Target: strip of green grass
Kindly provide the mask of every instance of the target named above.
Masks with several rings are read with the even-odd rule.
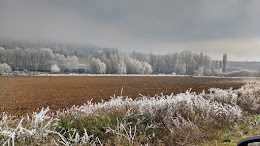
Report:
[[[259,126],[260,120],[260,116],[258,115],[250,117],[249,117],[247,122],[246,123],[238,124],[234,126],[219,130],[220,129],[216,129],[216,131],[215,138],[212,140],[206,142],[200,143],[197,145],[208,146],[214,145],[214,146],[218,145],[225,146],[236,146],[239,141],[249,137],[260,135],[260,124]]]

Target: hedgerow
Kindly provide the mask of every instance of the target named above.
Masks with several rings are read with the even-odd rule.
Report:
[[[157,145],[161,144],[170,145],[184,145],[198,143],[213,139],[217,136],[218,131],[228,129],[240,124],[250,124],[255,126],[259,126],[260,102],[260,84],[247,84],[239,89],[223,89],[213,88],[209,90],[209,93],[205,92],[198,94],[188,91],[175,95],[156,95],[152,97],[148,97],[144,96],[134,99],[125,96],[113,97],[109,101],[94,103],[90,101],[85,104],[71,107],[70,109],[60,110],[55,113],[50,113],[48,108],[44,108],[40,111],[24,117],[14,117],[3,113],[0,120],[0,145],[13,145],[17,144],[32,145],[39,145],[43,144],[56,145]]]

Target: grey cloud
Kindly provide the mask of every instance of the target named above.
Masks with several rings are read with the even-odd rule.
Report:
[[[0,38],[5,38],[37,40],[43,39],[48,40],[71,41],[82,43],[93,44],[108,47],[117,47],[126,50],[140,50],[146,52],[154,51],[159,53],[166,52],[172,52],[186,49],[201,50],[213,54],[221,55],[219,50],[235,54],[239,51],[245,55],[245,59],[249,58],[260,59],[255,54],[259,53],[260,23],[260,1],[256,0],[177,0],[158,0],[154,1],[148,0],[131,0],[127,1],[117,0],[88,0],[46,0],[42,1],[34,0],[0,0]],[[258,53],[251,55],[244,52],[249,49]],[[241,45],[239,46],[233,43],[237,43]],[[238,58],[234,55],[234,60]],[[243,44],[239,43],[241,39]]]

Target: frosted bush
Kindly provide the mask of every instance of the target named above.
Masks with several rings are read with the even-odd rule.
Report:
[[[168,130],[173,135],[177,135],[180,137],[185,134],[192,139],[192,135],[196,135],[198,138],[201,137],[201,130],[199,126],[207,124],[208,126],[215,125],[221,125],[222,122],[233,124],[244,119],[244,112],[259,112],[259,102],[260,84],[248,84],[236,90],[228,89],[226,90],[214,88],[210,89],[209,93],[203,92],[199,94],[188,91],[175,95],[156,95],[153,97],[142,96],[138,98],[134,99],[122,96],[112,98],[107,102],[103,102],[93,103],[90,101],[80,106],[75,105],[69,109],[57,111],[56,113],[48,114],[49,108],[43,109],[39,112],[35,112],[30,116],[19,118],[8,116],[4,112],[0,118],[0,145],[13,145],[16,143],[22,143],[25,139],[29,140],[32,144],[47,143],[59,145],[82,145],[86,144],[91,145],[101,144],[102,142],[89,131],[84,129],[83,135],[74,129],[69,129],[69,131],[57,131],[56,128],[60,119],[71,119],[71,120],[88,118],[89,117],[99,117],[108,116],[112,114],[117,114],[122,116],[122,119],[118,119],[116,128],[104,127],[108,132],[115,135],[120,139],[124,139],[130,143],[135,144],[136,139],[140,133],[151,138],[157,136],[153,133],[147,133],[148,129],[158,128],[159,127]],[[137,127],[141,125],[145,126],[143,128]]]
[[[213,75],[218,76],[222,75],[223,73],[221,68],[217,69],[214,69],[213,71]]]
[[[118,138],[122,138],[122,137],[127,139],[129,143],[133,144],[135,139],[137,128],[136,124],[134,127],[128,126],[132,124],[130,123],[123,123],[121,120],[120,122],[117,118],[117,124],[116,129],[112,129],[111,127],[107,127],[106,132],[107,133],[112,133],[118,136],[120,137]]]
[[[153,97],[147,98],[149,97],[142,97],[135,100],[131,98],[125,97],[112,98],[109,102],[97,103],[88,102],[88,103],[81,106],[73,106],[70,110],[61,111],[57,114],[62,115],[84,116],[88,116],[100,111],[106,111],[106,113],[113,112],[124,109],[131,108],[137,114],[142,115],[146,115],[148,114],[151,118],[156,117],[159,113],[171,117],[176,115],[182,113],[190,115],[199,115],[197,114],[203,115],[208,117],[206,118],[221,119],[228,119],[231,121],[238,119],[242,116],[242,112],[240,108],[236,105],[223,104],[223,103],[202,98],[207,95],[204,91],[202,94],[190,93],[188,90],[186,93],[182,93],[177,95],[157,95]]]
[[[57,123],[58,119],[53,117],[48,116],[47,113],[49,110],[49,108],[45,108],[47,109],[43,109],[38,113],[34,112],[31,117],[27,116],[26,118],[21,118],[20,120],[16,119],[14,119],[14,117],[9,118],[6,114],[3,114],[0,123],[0,135],[4,137],[2,139],[0,144],[4,145],[6,144],[10,145],[14,145],[14,140],[21,141],[24,139],[29,138],[32,140],[35,140],[35,142],[43,141],[45,137],[47,137],[49,133],[50,130],[53,130]],[[23,123],[27,123],[24,127]],[[14,128],[13,125],[17,125]]]
[[[201,67],[199,69],[194,71],[194,75],[197,76],[203,76],[204,74],[203,75],[204,69],[205,68]]]
[[[91,61],[90,65],[91,69],[94,74],[101,74],[106,73],[106,64],[100,61],[99,59],[93,58]]]
[[[51,72],[60,72],[60,68],[56,65],[58,64],[53,64],[51,67]]]
[[[254,111],[258,113],[260,112],[260,88],[259,84],[247,84],[236,90],[229,89],[225,90],[216,88],[211,88],[210,90],[210,94],[206,95],[208,99],[217,101],[233,105],[237,105],[247,111]]]
[[[126,57],[125,60],[126,68],[126,72],[130,74],[151,74],[153,72],[152,67],[148,62],[141,61],[134,59],[130,57]]]
[[[1,64],[0,62],[0,76],[1,74],[10,73],[12,71],[11,67],[7,64],[5,63]]]

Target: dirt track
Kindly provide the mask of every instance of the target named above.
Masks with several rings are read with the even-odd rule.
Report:
[[[121,90],[123,86],[123,95],[129,96],[134,98],[139,96],[139,94],[146,95],[153,95],[162,93],[167,94],[184,92],[192,87],[192,91],[199,92],[206,90],[212,87],[225,88],[231,88],[229,87],[237,88],[241,87],[245,82],[241,79],[230,79],[208,78],[180,77],[123,77],[109,76],[105,77],[99,76],[91,76],[89,77],[0,77],[0,112],[7,112],[14,115],[24,115],[25,113],[37,110],[35,109],[49,106],[53,110],[71,107],[73,105],[80,105],[93,98],[93,102],[101,101],[101,99],[108,100],[112,96],[121,94]]]

